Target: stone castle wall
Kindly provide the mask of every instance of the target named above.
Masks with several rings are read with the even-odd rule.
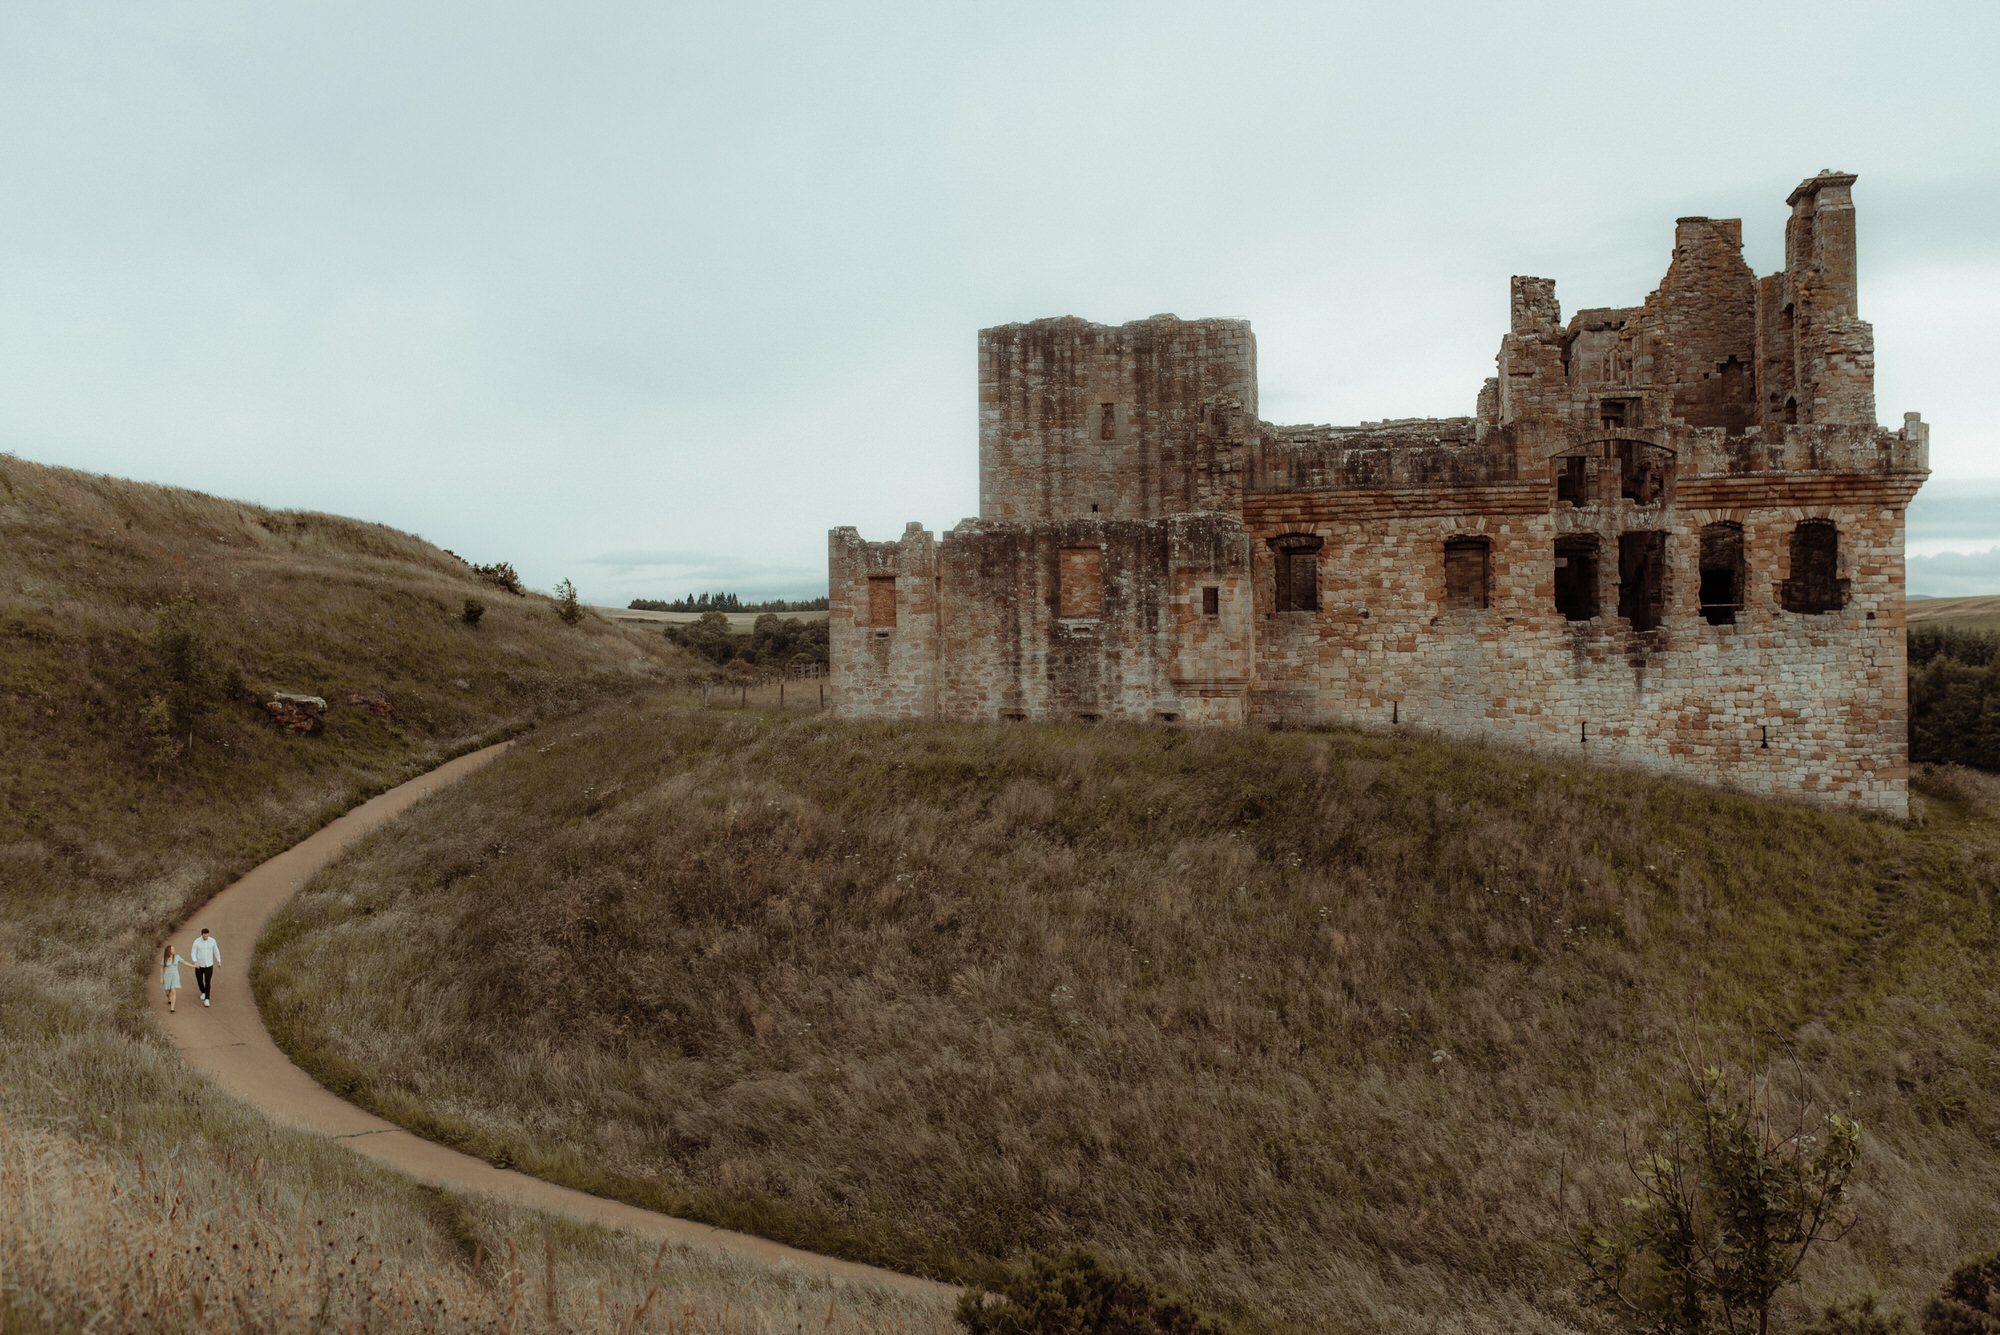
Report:
[[[1159,317],[1112,329],[1068,318],[982,331],[980,342],[981,514],[936,541],[915,525],[896,543],[869,543],[841,528],[829,540],[834,707],[843,717],[1320,724],[1421,729],[1900,816],[1907,806],[1903,513],[1927,469],[1927,427],[1912,413],[1894,433],[1873,424],[1872,336],[1854,309],[1852,177],[1822,174],[1792,194],[1785,272],[1759,281],[1742,261],[1737,220],[1679,219],[1668,274],[1641,306],[1581,311],[1565,326],[1552,281],[1517,277],[1496,367],[1471,417],[1324,427],[1275,426],[1256,419],[1255,342],[1244,322]]]

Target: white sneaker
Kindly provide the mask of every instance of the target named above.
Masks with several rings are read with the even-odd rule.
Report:
[[[206,1007],[210,1005],[210,999],[207,997],[203,997],[202,1004]]]

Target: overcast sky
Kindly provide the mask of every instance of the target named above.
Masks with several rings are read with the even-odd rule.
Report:
[[[877,539],[977,513],[975,330],[1060,313],[1115,323],[1159,312],[1251,319],[1259,340],[1264,417],[1304,423],[1469,413],[1506,323],[1509,274],[1554,276],[1564,309],[1640,302],[1666,268],[1676,215],[1742,216],[1751,266],[1776,269],[1788,190],[1822,167],[1856,172],[1862,314],[1876,325],[1879,416],[1919,410],[1933,426],[1933,475],[1911,522],[1912,592],[2000,592],[2000,226],[2000,6],[1896,4],[1140,4],[676,5],[0,3],[0,447],[21,457],[393,523],[480,561],[509,560],[542,589],[567,575],[600,604],[715,587],[768,595],[824,592],[826,529],[852,523]]]

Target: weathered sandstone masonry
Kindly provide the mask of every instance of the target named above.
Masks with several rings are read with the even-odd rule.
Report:
[[[1784,271],[1759,280],[1742,260],[1739,220],[1679,219],[1668,274],[1641,306],[1582,310],[1563,323],[1552,280],[1512,279],[1509,328],[1472,417],[1300,427],[1259,420],[1254,340],[1247,322],[1156,317],[1113,328],[1064,317],[980,333],[980,513],[937,540],[913,524],[898,542],[867,543],[850,527],[830,534],[833,705],[845,718],[1293,723],[1419,728],[1902,816],[1907,806],[1903,515],[1927,473],[1927,428],[1913,412],[1892,432],[1874,423],[1872,330],[1857,314],[1852,175],[1821,173],[1791,193]]]

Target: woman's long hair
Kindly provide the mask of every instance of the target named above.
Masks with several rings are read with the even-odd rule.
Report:
[[[165,964],[171,962],[175,953],[175,950],[170,941],[164,945],[160,963]]]

